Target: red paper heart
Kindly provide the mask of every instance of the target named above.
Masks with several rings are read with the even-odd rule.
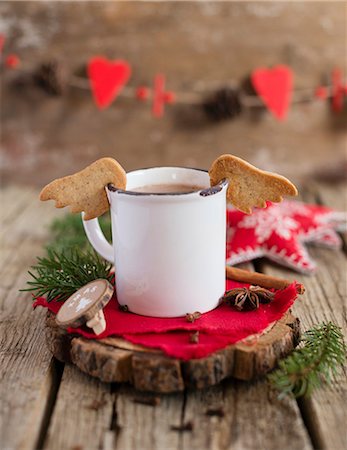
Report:
[[[288,110],[292,95],[293,83],[293,71],[288,67],[283,65],[279,65],[271,69],[261,68],[256,69],[252,72],[251,79],[253,85],[257,93],[264,102],[267,107],[277,119],[282,120],[285,118]]]
[[[94,57],[88,61],[88,76],[90,80],[93,95],[95,102],[99,109],[103,109],[109,106],[119,93],[127,82],[131,74],[131,67],[126,61],[120,60],[110,61],[103,57]]]

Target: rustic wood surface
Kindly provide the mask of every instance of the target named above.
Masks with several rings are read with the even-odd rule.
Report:
[[[332,252],[322,248],[310,247],[309,254],[321,264],[315,277],[298,276],[297,281],[305,283],[307,293],[301,302],[294,305],[293,311],[299,315],[304,330],[311,324],[330,320],[340,325],[345,335],[347,331],[346,320],[347,276],[346,251],[346,245],[343,252]],[[339,380],[335,380],[333,390],[320,390],[314,393],[310,400],[301,400],[300,405],[308,426],[311,431],[315,443],[318,448],[340,449],[346,446],[347,438],[346,432],[339,432],[335,430],[344,430],[346,419],[346,410],[345,403],[347,391],[346,376],[342,374]],[[346,203],[347,197],[346,185],[340,184],[333,188],[328,185],[315,185],[311,184],[310,189],[302,194],[303,200],[314,203],[322,202],[338,210],[347,210]],[[290,272],[267,264],[263,267],[265,272],[277,275]]]
[[[187,389],[176,394],[158,395],[140,393],[127,384],[104,383],[86,375],[69,363],[62,363],[51,357],[43,331],[46,313],[43,309],[31,310],[31,295],[18,292],[26,283],[28,267],[34,263],[37,255],[43,254],[43,245],[48,239],[47,225],[63,212],[37,201],[37,190],[8,186],[1,191],[1,257],[0,265],[1,345],[0,374],[1,378],[0,449],[92,450],[97,449],[258,449],[344,449],[346,444],[345,421],[345,377],[341,377],[333,388],[316,391],[310,400],[295,401],[291,399],[279,400],[263,378],[254,382],[245,382],[228,379],[213,387],[201,390]],[[319,266],[317,274],[311,277],[303,277],[271,264],[257,261],[256,268],[286,278],[296,278],[305,284],[306,292],[295,305],[294,314],[300,318],[303,330],[322,320],[334,320],[346,329],[343,305],[346,297],[346,249],[335,251],[310,247],[310,252],[315,258]],[[323,202],[344,210],[346,186],[311,185],[305,192],[304,199]]]

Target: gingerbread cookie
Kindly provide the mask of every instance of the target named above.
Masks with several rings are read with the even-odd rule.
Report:
[[[252,207],[258,207],[262,208],[266,206],[266,201],[281,202],[284,195],[292,196],[296,196],[298,192],[295,186],[288,180],[284,177],[274,173],[264,171],[257,168],[237,157],[229,154],[225,154],[220,156],[213,162],[209,172],[212,187],[224,179],[228,179],[229,183],[227,194],[227,201],[231,203],[238,209],[249,214],[252,212]]]
[[[50,183],[43,188],[40,194],[40,200],[44,201],[54,199],[56,208],[62,208],[70,204],[71,212],[85,212],[84,220],[89,220],[99,216],[109,210],[109,204],[105,190],[105,186],[111,182],[116,188],[125,189],[126,185],[126,174],[123,168],[116,160],[107,157],[98,160],[78,173],[55,180]]]

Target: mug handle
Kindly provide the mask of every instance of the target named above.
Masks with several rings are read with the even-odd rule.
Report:
[[[89,220],[84,220],[84,214],[82,211],[82,222],[88,239],[93,248],[105,259],[110,262],[114,264],[114,253],[112,245],[107,241],[100,227],[98,219],[96,218]]]

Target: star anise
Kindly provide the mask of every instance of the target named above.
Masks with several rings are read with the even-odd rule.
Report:
[[[240,311],[246,310],[253,310],[258,309],[260,304],[265,304],[271,302],[273,299],[275,294],[267,289],[256,286],[251,286],[248,288],[245,287],[232,289],[226,292],[224,296],[222,297],[222,301],[235,307]]]

